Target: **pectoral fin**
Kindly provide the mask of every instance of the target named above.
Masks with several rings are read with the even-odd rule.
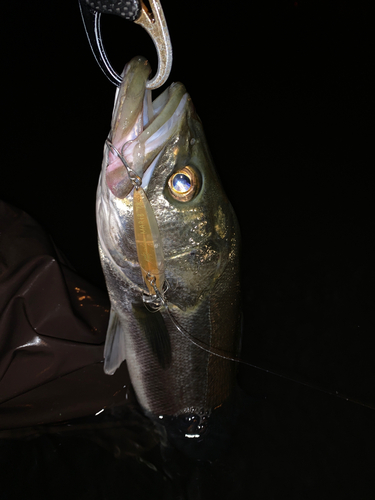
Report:
[[[104,372],[109,375],[113,375],[119,367],[126,357],[125,344],[125,334],[119,320],[117,313],[111,308],[109,321],[104,350]]]
[[[163,318],[160,312],[151,312],[143,305],[133,305],[133,309],[134,315],[138,322],[142,330],[153,353],[156,357],[160,366],[164,369],[170,365],[172,357],[170,339],[168,331]]]

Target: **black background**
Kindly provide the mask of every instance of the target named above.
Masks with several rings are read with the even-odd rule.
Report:
[[[174,50],[174,62],[170,82],[180,80],[185,84],[201,117],[220,176],[241,223],[245,251],[251,251],[253,239],[281,236],[298,236],[307,230],[315,231],[317,238],[325,238],[350,221],[347,244],[355,237],[350,231],[370,220],[373,120],[373,37],[368,13],[352,2],[340,2],[340,6],[324,2],[235,2],[165,1],[163,5],[168,22]],[[100,72],[88,46],[76,2],[20,1],[2,7],[2,30],[3,148],[1,198],[28,211],[52,234],[58,244],[81,272],[98,283],[101,279],[95,248],[94,202],[103,144],[109,129],[115,89]],[[103,16],[103,38],[114,67],[120,71],[125,63],[136,54],[146,55],[156,69],[156,55],[152,42],[143,28],[113,16]],[[248,260],[245,266],[257,264]]]
[[[240,220],[243,240],[242,270],[245,311],[244,357],[254,363],[374,406],[373,334],[374,320],[374,254],[373,235],[374,39],[370,13],[357,2],[216,2],[163,0],[163,6],[172,39],[174,60],[170,81],[183,81],[200,115],[221,180]],[[89,49],[76,2],[22,1],[2,5],[2,160],[0,198],[25,210],[43,225],[77,270],[97,285],[104,286],[96,247],[95,196],[104,142],[109,129],[115,89],[101,73]],[[329,421],[323,433],[340,428],[328,453],[329,460],[352,464],[344,471],[354,468],[353,450],[355,446],[361,464],[371,465],[363,449],[374,413],[344,400],[336,407],[337,398],[318,395],[307,391],[290,427],[305,436],[301,421],[312,412],[320,422]],[[139,53],[149,58],[156,69],[156,54],[149,36],[139,27],[115,17],[103,16],[103,38],[111,61],[119,72],[128,60]],[[298,389],[253,369],[241,367],[240,382],[249,393],[279,394],[285,405]],[[354,447],[339,448],[349,432]],[[278,422],[266,418],[268,426],[277,434]],[[313,479],[307,477],[303,487],[293,498],[305,498],[301,492]],[[353,424],[365,434],[354,437]],[[320,461],[318,448],[311,453]]]

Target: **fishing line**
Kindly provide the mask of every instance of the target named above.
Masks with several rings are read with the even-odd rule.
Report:
[[[160,292],[155,285],[155,277],[149,275],[147,278],[154,289],[156,298],[157,298],[160,305],[157,310],[164,306],[167,312],[169,317],[176,328],[181,334],[197,347],[211,354],[220,358],[239,363],[264,372],[294,383],[347,401],[355,404],[375,410],[374,406],[345,395],[336,391],[322,388],[313,384],[296,379],[290,376],[275,372],[275,371],[261,367],[249,362],[243,360],[237,357],[228,356],[224,351],[209,346],[203,342],[193,337],[180,326],[173,316],[169,308],[163,292]]]
[[[123,155],[110,141],[109,139],[105,139],[107,140],[105,142],[109,149],[117,155],[125,167],[129,176],[130,181],[132,182],[133,186],[138,187],[136,186],[141,186],[142,182],[142,180],[140,176],[128,165],[126,160]]]

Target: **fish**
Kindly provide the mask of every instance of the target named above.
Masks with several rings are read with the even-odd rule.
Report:
[[[217,174],[201,123],[190,97],[182,83],[173,83],[154,100],[146,85],[152,68],[144,57],[137,56],[127,64],[122,74],[123,80],[116,93],[110,132],[106,141],[97,192],[96,211],[99,253],[111,305],[111,309],[104,351],[104,372],[112,375],[125,359],[138,401],[145,412],[159,420],[171,419],[184,427],[184,438],[199,439],[207,432],[212,414],[230,398],[235,384],[237,365],[232,359],[239,355],[241,343],[240,232],[238,221]],[[144,268],[149,245],[155,261],[153,273]]]

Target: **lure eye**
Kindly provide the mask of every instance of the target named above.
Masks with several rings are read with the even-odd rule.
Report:
[[[186,202],[191,200],[195,196],[198,191],[199,187],[199,180],[197,175],[193,168],[187,166],[182,169],[176,172],[169,178],[168,183],[169,190],[173,198],[179,201]]]

